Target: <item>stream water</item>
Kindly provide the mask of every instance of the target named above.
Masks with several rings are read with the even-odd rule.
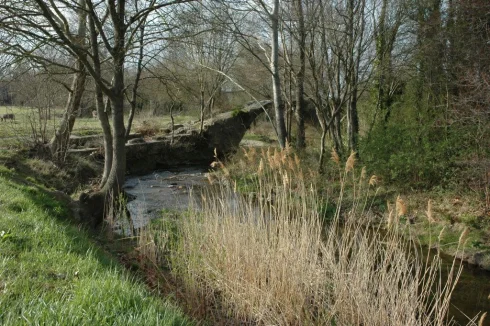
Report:
[[[154,172],[148,175],[128,178],[124,186],[125,191],[135,198],[126,205],[131,215],[133,226],[138,229],[149,223],[150,219],[159,218],[163,209],[174,210],[184,210],[188,208],[191,198],[190,193],[192,189],[205,187],[208,183],[205,176],[206,168],[200,167],[186,167]],[[466,325],[469,320],[465,315],[472,317],[481,312],[488,311],[490,314],[490,273],[466,264],[453,295],[449,314],[461,325]],[[452,257],[443,257],[443,273],[451,268]],[[490,326],[490,315],[484,324]]]
[[[472,265],[464,264],[464,268],[454,291],[451,302],[450,313],[461,325],[466,325],[468,322],[468,317],[473,317],[480,312],[490,312],[490,273]],[[452,262],[452,257],[443,257],[443,269],[446,270],[450,269]],[[483,325],[490,326],[490,319],[488,315]]]
[[[162,171],[156,171],[147,175],[127,178],[124,186],[124,190],[135,199],[128,202],[127,207],[130,214],[134,228],[139,228],[145,226],[152,219],[161,217],[161,213],[163,209],[172,210],[184,210],[188,208],[190,203],[191,198],[190,193],[192,189],[201,188],[207,184],[205,175],[206,169],[202,167],[188,167],[186,168],[171,169]]]

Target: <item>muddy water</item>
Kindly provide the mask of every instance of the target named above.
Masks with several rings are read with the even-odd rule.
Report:
[[[208,184],[205,176],[206,168],[198,167],[192,167],[158,171],[144,176],[128,178],[124,187],[125,191],[136,198],[127,205],[132,218],[132,222],[135,228],[144,227],[151,219],[160,217],[162,209],[179,210],[187,209],[193,197],[189,195],[192,190],[196,193]],[[471,266],[465,265],[461,276],[453,295],[450,310],[450,314],[460,326],[468,324],[469,319],[481,312],[490,311],[490,273]],[[451,257],[443,257],[442,273],[445,278],[445,272],[451,268],[452,261]],[[484,324],[490,326],[490,315]]]
[[[469,321],[468,317],[473,317],[482,312],[488,312],[490,315],[490,272],[478,268],[471,265],[465,264],[463,270],[463,272],[453,293],[451,302],[450,313],[460,325],[466,325]],[[450,269],[452,261],[451,257],[443,257],[443,275],[445,277],[444,272]],[[483,325],[490,326],[490,316],[487,316],[486,321]]]
[[[187,168],[172,169],[163,171],[157,171],[147,175],[127,178],[124,186],[124,190],[135,199],[128,202],[127,206],[134,228],[140,228],[146,225],[152,219],[161,217],[161,213],[163,209],[170,210],[184,210],[188,208],[192,197],[190,193],[199,189],[206,185],[205,168],[199,167],[189,167]]]

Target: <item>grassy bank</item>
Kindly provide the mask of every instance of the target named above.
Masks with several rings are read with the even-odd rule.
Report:
[[[151,294],[142,283],[132,277],[119,266],[117,262],[96,248],[85,231],[69,223],[66,219],[68,212],[67,207],[38,187],[23,181],[5,167],[0,167],[0,325],[130,325],[185,325],[190,323],[177,308]]]

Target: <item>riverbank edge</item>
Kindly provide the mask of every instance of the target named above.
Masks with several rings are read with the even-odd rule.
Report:
[[[2,269],[0,276],[0,323],[7,325],[17,319],[68,323],[76,320],[77,324],[89,324],[95,322],[100,325],[119,324],[124,320],[146,321],[145,324],[175,325],[191,325],[191,321],[177,307],[161,294],[156,295],[143,282],[144,278],[138,276],[121,263],[121,258],[115,251],[109,252],[107,246],[97,238],[98,234],[89,231],[77,224],[73,214],[77,211],[76,202],[62,192],[49,190],[40,185],[25,179],[9,169],[0,166],[0,187],[4,189],[0,195],[0,222],[0,247],[2,247]],[[154,313],[156,317],[148,319],[148,312]],[[91,288],[95,288],[91,293],[85,293]],[[102,287],[111,291],[100,291]],[[113,313],[116,308],[120,313]],[[25,287],[26,281],[30,286]],[[36,301],[44,304],[37,305]],[[105,315],[100,314],[107,311]]]

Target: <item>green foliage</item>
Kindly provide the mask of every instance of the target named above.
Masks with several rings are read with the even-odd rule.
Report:
[[[245,193],[254,192],[256,191],[258,186],[259,186],[259,178],[257,174],[255,173],[248,173],[250,174],[237,175],[235,179],[236,185],[236,190],[241,193]]]
[[[162,212],[162,218],[156,219],[151,220],[150,230],[153,236],[153,240],[158,248],[164,249],[164,256],[169,253],[169,250],[173,248],[178,241],[179,229],[179,221],[183,218],[185,218],[187,214],[190,214],[190,211],[183,211],[164,209]]]
[[[232,117],[236,117],[243,113],[242,109],[241,107],[237,107],[233,109],[232,112]]]
[[[483,222],[479,217],[474,214],[462,214],[460,218],[462,222],[471,227],[475,229],[482,229],[484,223]]]
[[[324,222],[332,222],[335,217],[335,216],[337,209],[336,205],[333,203],[323,200],[318,204],[318,208],[319,216]]]
[[[254,140],[263,142],[267,143],[271,143],[272,142],[270,138],[268,136],[259,134],[250,133],[246,133],[243,138],[243,139],[250,140]]]
[[[367,136],[360,140],[360,155],[366,165],[375,173],[381,176],[384,180],[399,186],[407,186],[419,188],[430,188],[437,185],[445,188],[452,180],[459,141],[456,136],[447,133],[439,129],[411,124],[380,124]]]

